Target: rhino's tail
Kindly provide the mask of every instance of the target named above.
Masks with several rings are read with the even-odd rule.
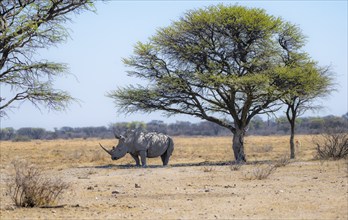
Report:
[[[173,138],[167,137],[169,138],[168,140],[168,144],[167,149],[163,155],[161,156],[162,160],[164,166],[167,166],[169,161],[170,156],[171,156],[174,149],[174,143],[172,139]]]
[[[174,143],[171,137],[169,137],[169,140],[167,150],[167,154],[170,156],[174,150]]]

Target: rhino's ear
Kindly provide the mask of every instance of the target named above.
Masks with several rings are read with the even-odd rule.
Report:
[[[114,135],[116,139],[120,139],[122,136],[121,135],[117,135],[114,131]]]

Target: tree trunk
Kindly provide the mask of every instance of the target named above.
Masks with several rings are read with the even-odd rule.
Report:
[[[234,132],[233,137],[233,141],[232,146],[236,162],[238,163],[242,163],[246,162],[246,159],[244,151],[244,138],[245,132],[242,130],[238,129]]]
[[[291,128],[290,131],[291,129],[290,140],[290,159],[295,159],[295,145],[294,141],[295,133],[295,124],[293,123],[289,123],[291,124]]]
[[[288,105],[288,107],[286,113],[287,118],[290,124],[290,133],[291,131],[290,138],[290,159],[295,159],[295,142],[294,144],[295,130],[296,120],[298,104],[297,105],[293,104],[292,105]],[[295,103],[296,100],[292,101]]]

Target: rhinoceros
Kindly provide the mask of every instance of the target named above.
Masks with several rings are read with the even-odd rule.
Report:
[[[140,157],[142,166],[145,167],[147,166],[146,162],[146,158],[152,158],[161,156],[162,161],[164,167],[168,164],[170,156],[171,156],[174,149],[174,144],[172,138],[166,135],[159,133],[152,132],[148,133],[137,131],[132,130],[127,132],[124,136],[115,134],[115,138],[119,140],[118,145],[110,150],[108,150],[99,143],[99,144],[107,153],[111,155],[111,160],[117,160],[123,157],[128,153],[133,157],[136,163],[136,166],[140,166],[139,155]]]

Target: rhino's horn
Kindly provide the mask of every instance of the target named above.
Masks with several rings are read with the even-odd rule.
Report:
[[[105,148],[99,143],[99,144],[103,150],[105,150],[108,154],[112,155],[110,151]]]

